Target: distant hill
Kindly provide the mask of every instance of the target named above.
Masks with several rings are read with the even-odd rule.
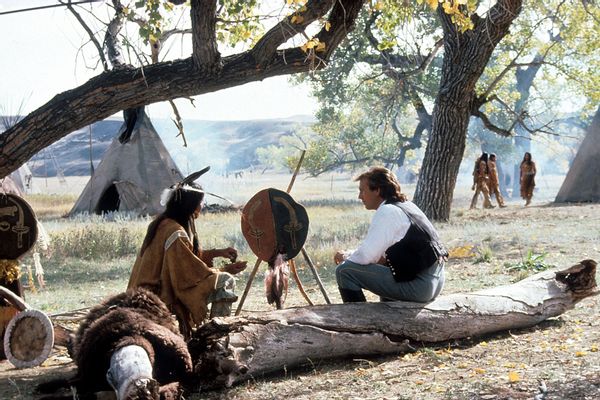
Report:
[[[168,119],[153,119],[152,123],[180,169],[184,174],[210,164],[215,172],[231,172],[244,169],[257,164],[255,149],[277,143],[282,136],[290,135],[298,127],[309,127],[315,120],[309,116],[295,116],[283,119],[230,121],[184,120],[184,128],[188,145],[184,148],[182,137],[176,137],[178,132],[172,121]],[[65,176],[83,176],[90,175],[90,152],[94,167],[98,165],[104,153],[116,135],[123,120],[107,119],[71,133],[34,156],[29,162],[29,166],[35,176],[56,176],[58,167]],[[91,152],[90,149],[90,129],[91,131]]]

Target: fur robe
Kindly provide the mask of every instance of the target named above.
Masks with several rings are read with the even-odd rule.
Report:
[[[188,378],[192,370],[192,363],[186,343],[178,330],[175,320],[162,301],[154,294],[144,289],[134,289],[112,297],[90,310],[85,320],[81,323],[72,344],[73,357],[78,367],[76,386],[83,392],[92,392],[112,390],[105,378],[113,352],[126,345],[137,345],[143,347],[149,355],[153,370],[153,378],[161,385],[159,398],[174,399],[181,397],[181,382]]]

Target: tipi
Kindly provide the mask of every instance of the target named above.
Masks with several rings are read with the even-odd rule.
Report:
[[[22,197],[24,194],[39,193],[39,191],[35,190],[32,180],[33,176],[27,164],[24,164],[5,178],[0,179],[0,193],[12,193]]]
[[[556,203],[573,202],[600,202],[600,168],[600,106],[599,106],[591,124],[588,128],[586,135],[580,146],[579,150],[555,199]]]
[[[26,194],[39,193],[39,191],[35,185],[33,181],[33,176],[31,171],[26,162],[20,167],[9,175],[14,183],[18,186],[22,193]]]
[[[23,191],[19,186],[11,177],[11,175],[8,176],[4,178],[0,178],[0,194],[6,193],[7,194],[13,194],[17,195],[21,197],[23,196]]]
[[[167,150],[145,112],[143,107],[124,111],[124,122],[119,131],[118,136],[112,142],[74,206],[69,214],[88,213],[100,214],[115,211],[130,211],[142,214],[156,214],[162,211],[160,204],[160,195],[162,190],[183,179],[182,175]]]

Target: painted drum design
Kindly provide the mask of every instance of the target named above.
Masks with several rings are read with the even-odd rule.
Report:
[[[15,260],[30,250],[36,242],[38,231],[36,219],[34,212],[26,201],[20,197],[13,194],[0,194],[0,259],[9,260]]]
[[[287,260],[295,257],[301,250],[307,237],[309,222],[307,212],[303,206],[295,202],[291,196],[285,192],[272,188],[260,191],[251,198],[245,206],[242,212],[241,226],[242,232],[254,254],[263,261],[270,261],[279,253],[285,254]]]

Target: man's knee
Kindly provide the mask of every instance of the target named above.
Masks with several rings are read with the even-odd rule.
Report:
[[[335,272],[337,282],[339,283],[342,278],[342,276],[346,274],[347,273],[348,265],[346,261],[343,261],[343,262],[337,265]]]

